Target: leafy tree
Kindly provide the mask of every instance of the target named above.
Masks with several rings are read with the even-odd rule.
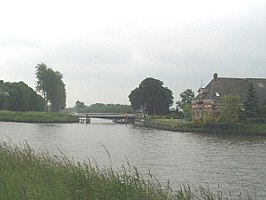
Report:
[[[184,91],[180,94],[181,99],[181,103],[179,100],[178,106],[182,109],[183,113],[183,115],[185,119],[190,121],[192,118],[192,109],[191,105],[192,101],[195,97],[195,96],[194,92],[190,89],[188,89]]]
[[[219,110],[220,114],[218,119],[219,121],[220,122],[235,123],[239,121],[239,114],[241,109],[240,102],[240,97],[238,96],[232,96],[228,95],[230,96],[225,96],[221,98],[221,106]]]
[[[112,104],[107,104],[99,103],[93,104],[89,106],[86,106],[84,102],[78,101],[76,101],[75,110],[76,112],[83,113],[87,112],[94,113],[122,113],[124,114],[129,113],[133,113],[133,111],[130,105]]]
[[[45,106],[44,105],[45,101],[43,97],[39,95],[34,91],[34,95],[32,92],[32,97],[31,97],[29,102],[30,102],[32,112],[33,111],[43,111],[45,110]],[[32,87],[31,90],[33,91]]]
[[[86,110],[87,107],[84,102],[82,102],[78,100],[77,99],[75,106],[75,108],[76,112],[80,113],[84,112],[88,112]]]
[[[29,93],[26,89],[26,87],[23,82],[18,82],[20,83],[14,83],[8,84],[8,91],[9,95],[8,108],[9,110],[20,111],[24,111],[29,110]]]
[[[9,94],[7,90],[6,84],[2,83],[0,83],[0,109],[6,109],[7,107],[8,102],[8,98]]]
[[[23,82],[19,82],[11,83],[7,82],[7,83],[2,84],[0,88],[2,94],[0,98],[0,109],[2,109],[14,111],[43,111],[44,109],[44,99],[39,95],[31,88],[26,84]]]
[[[42,92],[42,94],[45,100],[45,103],[46,111],[48,111],[48,104],[50,101],[51,105],[51,111],[54,112],[58,112],[61,108],[65,108],[66,102],[66,94],[65,85],[62,80],[63,76],[60,72],[56,71],[55,70],[54,72],[52,68],[49,68],[43,63],[39,64],[37,64],[36,69],[37,86],[36,87],[37,91]]]
[[[260,115],[260,107],[257,95],[252,83],[250,86],[247,92],[246,100],[245,101],[243,105],[244,113],[244,117],[247,118],[258,118]]]
[[[102,103],[95,103],[97,104],[93,104],[89,106],[88,110],[89,112],[98,113],[107,113],[106,105]]]
[[[133,111],[130,105],[113,104],[110,104],[96,103],[97,104],[93,104],[87,107],[87,111],[89,112],[96,113],[128,113],[133,113]]]
[[[186,103],[191,104],[193,99],[195,98],[195,94],[194,93],[191,89],[188,89],[184,91],[180,94],[181,100],[181,104],[185,104]]]
[[[183,115],[181,116],[183,116],[185,120],[191,121],[192,117],[192,108],[191,104],[187,103],[183,103],[185,104],[181,104],[181,108],[183,112]]]
[[[135,110],[138,109],[143,109],[149,114],[164,114],[168,112],[169,112],[169,108],[173,103],[173,98],[172,91],[166,87],[163,86],[163,82],[157,79],[155,79],[150,77],[145,79],[140,83],[138,87],[131,91],[129,95],[129,99],[131,103],[131,105]]]

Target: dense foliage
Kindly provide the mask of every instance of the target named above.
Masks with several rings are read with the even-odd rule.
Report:
[[[248,90],[247,94],[246,99],[243,105],[244,113],[243,113],[245,118],[256,118],[260,117],[260,107],[257,95],[255,90],[252,84],[251,84]]]
[[[184,104],[189,103],[187,104],[191,104],[193,99],[195,98],[195,95],[193,91],[191,90],[193,89],[188,89],[184,91],[180,94],[181,99],[181,103]]]
[[[0,108],[1,110],[20,111],[43,111],[44,109],[44,99],[39,95],[31,88],[28,85],[21,81],[22,82],[16,82],[12,83],[8,82],[0,84]]]
[[[131,106],[136,110],[143,109],[146,113],[151,114],[164,114],[169,112],[169,108],[173,103],[173,94],[171,90],[166,87],[163,86],[163,82],[157,79],[155,79],[150,77],[145,79],[140,83],[138,87],[131,91],[129,95],[129,101],[131,102]]]
[[[223,123],[225,122],[230,123],[234,123],[239,122],[240,118],[239,114],[241,109],[240,102],[240,97],[236,96],[225,96],[221,98],[222,102],[222,105],[219,110],[220,113],[218,121]]]
[[[261,117],[266,119],[266,105],[262,105],[261,108]]]
[[[130,105],[112,104],[107,104],[99,103],[93,104],[89,106],[86,106],[85,103],[78,100],[75,105],[74,111],[80,113],[90,112],[91,113],[133,113],[133,111]]]
[[[51,105],[51,111],[53,112],[57,112],[61,109],[65,108],[66,104],[66,94],[65,85],[62,80],[63,76],[60,72],[56,71],[52,71],[54,70],[51,68],[49,68],[43,63],[39,64],[37,64],[36,69],[37,85],[36,87],[37,91],[42,92],[42,94],[45,100],[46,111],[48,111],[48,103],[52,104]]]
[[[109,104],[95,103],[97,104],[93,104],[88,107],[88,111],[92,113],[133,113],[133,111],[130,105],[113,104]]]
[[[184,91],[180,94],[181,100],[182,101],[177,102],[178,106],[177,104],[178,109],[182,110],[182,114],[185,119],[189,121],[192,119],[192,105],[191,107],[192,101],[195,97],[195,95],[193,91],[191,90],[193,89],[188,89]]]

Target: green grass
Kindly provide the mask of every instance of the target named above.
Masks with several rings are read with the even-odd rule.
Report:
[[[244,127],[246,131],[246,132],[251,134],[254,133],[260,133],[266,135],[266,124],[245,124]]]
[[[191,132],[204,132],[209,133],[230,134],[237,134],[262,135],[266,135],[266,124],[254,123],[221,123],[199,123],[187,122],[181,123],[183,122],[179,119],[178,119],[156,118],[150,118],[146,119],[146,125],[151,127],[164,129],[167,130]]]
[[[45,199],[50,200],[54,199],[71,200],[81,199],[104,200],[172,200],[204,199],[208,200],[217,199],[222,199],[221,193],[214,194],[206,189],[201,187],[197,189],[193,190],[188,186],[180,186],[179,191],[174,191],[168,186],[163,187],[151,173],[143,177],[135,167],[128,165],[127,167],[123,166],[121,171],[115,171],[111,168],[101,168],[93,164],[89,161],[80,163],[69,159],[63,155],[59,157],[46,152],[35,153],[26,143],[23,147],[18,147],[8,143],[0,142],[0,199],[11,200],[19,200],[23,199],[28,200],[40,200]]]
[[[78,122],[78,118],[75,116],[71,115],[67,113],[61,113],[41,112],[20,112],[4,111],[0,111],[0,121],[19,122],[41,123],[63,123]]]
[[[173,127],[177,127],[180,126],[181,122],[182,123],[180,119],[175,119],[159,118],[155,119],[157,118],[153,119],[152,120],[152,121],[161,125],[169,126]]]

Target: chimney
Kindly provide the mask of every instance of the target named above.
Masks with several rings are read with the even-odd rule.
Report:
[[[216,80],[218,78],[218,74],[216,73],[214,73],[213,78]]]

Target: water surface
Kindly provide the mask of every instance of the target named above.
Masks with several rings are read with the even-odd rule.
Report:
[[[107,120],[93,119],[91,124],[29,124],[5,122],[0,122],[0,139],[6,141],[10,139],[16,144],[23,144],[26,140],[31,147],[37,150],[46,149],[53,153],[59,153],[58,148],[65,152],[68,156],[73,157],[78,160],[83,160],[89,158],[96,161],[101,166],[113,166],[113,168],[121,169],[122,164],[126,165],[128,159],[131,165],[135,165],[144,174],[150,170],[161,182],[166,183],[169,179],[175,189],[181,184],[188,184],[194,186],[206,186],[224,191],[235,195],[241,192],[244,197],[248,191],[254,197],[258,199],[266,199],[266,137],[258,136],[215,135],[207,134],[182,133],[140,128],[129,125],[114,124]],[[112,156],[110,160],[108,153]]]

